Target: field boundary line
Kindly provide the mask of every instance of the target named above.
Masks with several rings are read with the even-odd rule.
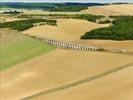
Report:
[[[133,66],[133,62],[129,63],[119,67],[111,69],[102,73],[89,77],[78,81],[74,82],[64,85],[50,89],[37,93],[27,97],[22,98],[22,100],[29,100],[35,97],[37,97],[41,95],[45,95],[56,92],[70,88],[76,86],[87,83],[88,82],[95,80],[108,75],[114,73],[123,69],[125,69],[129,67]]]

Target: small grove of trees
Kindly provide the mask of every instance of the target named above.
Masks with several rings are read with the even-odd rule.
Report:
[[[1,14],[22,14],[24,12],[13,10],[15,11],[6,11]]]
[[[101,20],[100,19],[99,24],[103,24],[112,23],[112,21],[108,20]]]
[[[81,6],[77,5],[79,6],[75,5],[77,6],[62,6],[54,7],[46,10],[51,11],[59,11],[72,12],[70,11],[74,12],[73,11],[75,12],[83,10],[89,8],[86,6]]]
[[[25,9],[41,9],[47,11],[67,11],[65,12],[72,11],[80,11],[84,9],[87,9],[89,5],[90,6],[98,6],[103,5],[105,4],[97,3],[21,3],[17,2],[15,3],[1,2],[0,5],[1,8],[10,8]]]
[[[80,14],[82,15],[77,15],[76,18],[77,18],[89,21],[96,22],[96,20],[106,17],[101,15],[97,15],[85,14]]]
[[[109,27],[103,28],[95,29],[89,32],[86,32],[82,37],[81,35],[81,39],[101,39],[116,40],[133,40],[133,16],[119,16],[115,17],[112,17],[116,19],[112,22],[113,25]]]
[[[20,31],[23,31],[32,27],[33,27],[33,24],[36,23],[42,22],[46,22],[46,24],[52,25],[56,25],[56,20],[40,19],[31,19],[27,20],[23,20],[15,21],[10,22],[0,23],[0,28],[8,28]]]
[[[95,22],[99,19],[103,18],[106,16],[98,15],[84,14],[73,14],[69,15],[65,14],[47,14],[49,15],[38,14],[36,15],[32,14],[28,15],[30,14],[26,15],[28,14],[23,14],[17,17],[22,18],[29,18],[37,16],[41,16],[40,17],[42,16],[47,17],[60,18],[72,18],[85,20],[93,22]],[[103,23],[110,23],[108,22],[100,22]]]

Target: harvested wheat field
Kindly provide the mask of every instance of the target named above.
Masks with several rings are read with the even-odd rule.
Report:
[[[133,15],[133,4],[123,4],[119,5],[111,5],[96,7],[88,7],[88,9],[84,10],[81,11],[81,13],[98,14],[96,15]]]
[[[82,40],[78,41],[79,43],[87,45],[91,45],[95,46],[100,47],[111,49],[121,49],[131,51],[133,51],[133,47],[132,44],[133,46],[133,41],[131,40],[124,41],[120,41],[106,40],[98,40],[92,39],[94,40]]]
[[[82,40],[79,38],[87,32],[97,28],[108,27],[112,24],[100,24],[79,19],[57,19],[57,25],[46,25],[34,26],[32,23],[22,24],[22,27],[27,26],[25,31],[21,31],[21,32],[9,30],[10,29],[1,30],[0,38],[2,45],[0,49],[3,55],[0,55],[3,60],[0,67],[0,88],[1,100],[64,100],[132,100],[133,98],[133,60],[133,55],[127,54],[119,54],[108,52],[103,52],[104,49],[99,49],[99,51],[81,51],[84,49],[76,50],[68,50],[68,46],[64,49],[56,48],[42,42],[38,39],[29,36],[44,37],[54,39],[58,41],[64,41],[71,42],[93,46],[111,49],[118,49],[130,51],[133,51],[133,40],[122,41],[87,39],[89,40]],[[96,7],[89,7],[88,9],[78,12],[52,12],[40,10],[26,10],[20,9],[26,14],[85,14],[110,15],[133,15],[133,4],[123,4],[121,5],[109,5]],[[8,21],[20,20],[15,17],[7,17],[6,19],[1,17],[3,22]]]
[[[54,39],[65,40],[70,41],[79,40],[81,35],[82,35],[87,31],[89,31],[96,28],[105,27],[110,26],[107,24],[98,24],[83,20],[75,19],[59,19],[57,23],[57,26],[44,25],[40,26],[34,27],[23,32],[25,34],[36,36],[47,37]]]
[[[107,27],[110,25],[108,24],[99,24],[83,20],[75,19],[59,19],[57,23],[57,26],[46,25],[38,26],[31,28],[25,31],[22,32],[25,34],[26,34],[34,36],[43,37],[47,37],[53,39],[59,40],[70,41],[83,44],[88,45],[96,46],[101,47],[107,48],[110,49],[123,49],[133,51],[133,46],[132,48],[133,42],[132,40],[128,41],[120,41],[104,40],[80,40],[80,36],[84,34],[86,32],[96,28]],[[78,27],[80,28],[77,28]]]
[[[28,18],[8,18],[4,21],[7,22],[9,22],[21,20],[26,20]]]
[[[23,10],[25,9],[21,10],[25,13],[23,14],[43,14],[47,15],[52,14],[66,14],[70,15],[75,14],[87,14],[102,15],[133,15],[133,4],[119,4],[115,5],[111,4],[113,5],[98,6],[88,7],[89,8],[78,12],[65,12],[57,11],[59,12],[54,11],[50,12],[50,11],[34,10]]]
[[[25,9],[21,10],[25,13],[23,14],[40,14],[44,15],[55,14],[66,14],[70,15],[77,14],[87,14],[102,15],[133,15],[133,4],[119,4],[115,5],[111,4],[113,5],[98,6],[88,7],[89,8],[78,12],[66,12],[56,11],[58,12],[54,11],[50,12],[50,11],[34,10],[23,10]]]
[[[67,50],[57,49],[56,50],[50,53],[41,56],[31,60],[24,63],[19,64],[15,66],[11,69],[1,72],[1,85],[2,99],[7,100],[16,100],[24,98],[35,94],[44,91],[64,85],[71,84],[71,83],[80,81],[84,79],[89,78],[98,74],[100,74],[104,72],[109,71],[115,68],[118,68],[122,66],[132,62],[133,60],[133,56],[127,55],[107,53],[95,52],[88,52]],[[133,85],[128,85],[131,86]]]
[[[7,16],[9,15],[2,16],[1,14],[0,18],[0,22],[3,22],[1,23],[5,22],[9,22],[21,20],[26,20],[28,18],[17,18],[13,16]]]
[[[117,72],[111,74],[92,81],[81,85],[65,89],[65,90],[56,91],[50,94],[45,94],[45,93],[38,96],[36,96],[33,98],[28,100],[132,100],[133,98],[133,94],[132,96],[133,90],[133,66],[129,66],[128,68],[121,70]]]

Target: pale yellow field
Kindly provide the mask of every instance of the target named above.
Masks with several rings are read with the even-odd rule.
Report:
[[[101,52],[79,51],[59,49],[58,48],[53,51],[47,54],[38,57],[26,62],[18,64],[19,65],[14,66],[10,69],[5,70],[0,73],[0,92],[2,100],[19,100],[26,97],[31,96],[37,93],[48,90],[82,80],[102,73],[122,66],[127,64],[133,62],[133,56],[131,55],[118,54]],[[129,67],[110,74],[94,80],[92,81],[86,82],[83,84],[78,85],[74,87],[67,88],[58,92],[56,91],[52,93],[39,95],[30,100],[132,100],[133,98],[133,66]],[[69,41],[80,43],[88,45],[103,47],[113,49],[125,49],[133,52],[133,40],[127,41],[122,41],[100,40],[80,40],[80,36],[84,34],[87,31],[89,31],[95,28],[106,27],[110,26],[107,24],[98,24],[90,22],[84,20],[74,19],[59,19],[56,26],[51,26],[47,25],[37,26],[29,29],[23,32],[25,34],[42,37],[48,37],[54,39],[60,40]],[[132,5],[122,5],[117,7],[113,5],[111,6],[100,7],[100,11],[97,11],[97,7],[91,8],[92,12],[96,14],[114,15],[114,14],[129,14],[130,11],[132,15]],[[86,10],[78,13],[91,13],[91,11]],[[123,9],[123,12],[119,9]],[[47,14],[51,12],[46,12]],[[61,11],[57,13],[62,13]],[[71,11],[67,13],[72,13]],[[42,12],[37,12],[40,13]],[[67,12],[62,12],[65,13]]]
[[[24,63],[20,64],[17,65],[10,69],[1,72],[1,85],[2,99],[5,100],[17,100],[21,98],[29,96],[42,91],[66,84],[84,79],[94,75],[102,73],[111,69],[119,67],[129,63],[133,61],[133,56],[127,55],[123,55],[108,53],[92,52],[65,50],[56,49],[56,50],[50,53],[39,57]]]
[[[23,32],[25,34],[27,34],[37,36],[48,37],[54,39],[65,40],[70,41],[79,40],[81,35],[82,35],[86,32],[91,30],[95,28],[106,27],[110,25],[106,24],[98,24],[90,22],[84,20],[76,19],[59,19],[57,23],[57,26],[44,25],[31,28]]]
[[[94,40],[82,40],[78,41],[79,43],[87,45],[91,45],[105,48],[112,49],[123,49],[124,51],[124,49],[129,51],[133,51],[133,40],[121,41],[106,40],[98,40],[92,39]]]
[[[81,12],[51,12],[39,10],[31,10],[21,9],[22,12],[23,10],[24,14],[46,14],[44,15],[53,14],[71,14],[69,15],[76,14],[87,14],[102,15],[133,15],[133,4],[122,4],[120,5],[114,5],[100,6],[96,7],[98,6],[90,7],[88,7],[88,9],[80,11]]]
[[[37,9],[39,10],[34,10],[20,9],[2,9],[0,12],[3,12],[11,10],[15,10],[24,12],[24,14],[41,14],[45,15],[52,14],[70,14],[68,15],[77,14],[87,14],[102,15],[133,15],[133,4],[122,4],[118,5],[114,5],[100,6],[88,7],[88,9],[83,10],[79,12],[52,12],[44,11]]]
[[[88,7],[88,9],[86,10],[81,11],[81,13],[97,14],[100,15],[133,15],[133,4],[124,4],[120,5],[111,5],[96,7]]]
[[[26,20],[28,18],[17,18],[13,16],[12,17],[10,16],[0,16],[0,22],[8,22],[20,20]]]
[[[131,41],[119,41],[103,40],[80,40],[80,36],[84,34],[85,34],[85,32],[89,31],[96,28],[104,27],[108,27],[110,25],[106,24],[99,24],[83,20],[75,19],[59,19],[57,23],[59,25],[55,26],[46,25],[38,26],[34,27],[27,30],[23,32],[25,34],[42,37],[48,37],[52,39],[60,40],[69,41],[75,42],[83,44],[95,46],[108,48],[111,49],[111,48],[114,49],[124,49],[128,50],[133,51],[133,43],[132,39]]]
[[[7,22],[8,22],[20,20],[26,20],[28,18],[8,18],[4,21]]]
[[[84,84],[74,87],[59,91],[55,92],[56,93],[46,94],[45,95],[43,94],[41,95],[33,98],[30,100],[132,100],[133,98],[133,94],[132,96],[133,90],[133,66],[130,66],[130,67],[109,75],[98,79],[85,84]]]

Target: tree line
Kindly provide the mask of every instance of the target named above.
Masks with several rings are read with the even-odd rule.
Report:
[[[95,29],[89,32],[86,32],[82,37],[81,35],[81,39],[100,39],[115,40],[133,40],[133,16],[111,16],[111,17],[116,19],[113,21],[112,22],[113,25],[109,27],[103,28]]]
[[[42,22],[46,22],[46,24],[51,25],[56,25],[56,20],[42,19],[29,19],[27,20],[21,20],[9,22],[0,23],[0,28],[8,28],[20,31],[23,31],[32,27],[33,27],[33,24],[36,23]]]

